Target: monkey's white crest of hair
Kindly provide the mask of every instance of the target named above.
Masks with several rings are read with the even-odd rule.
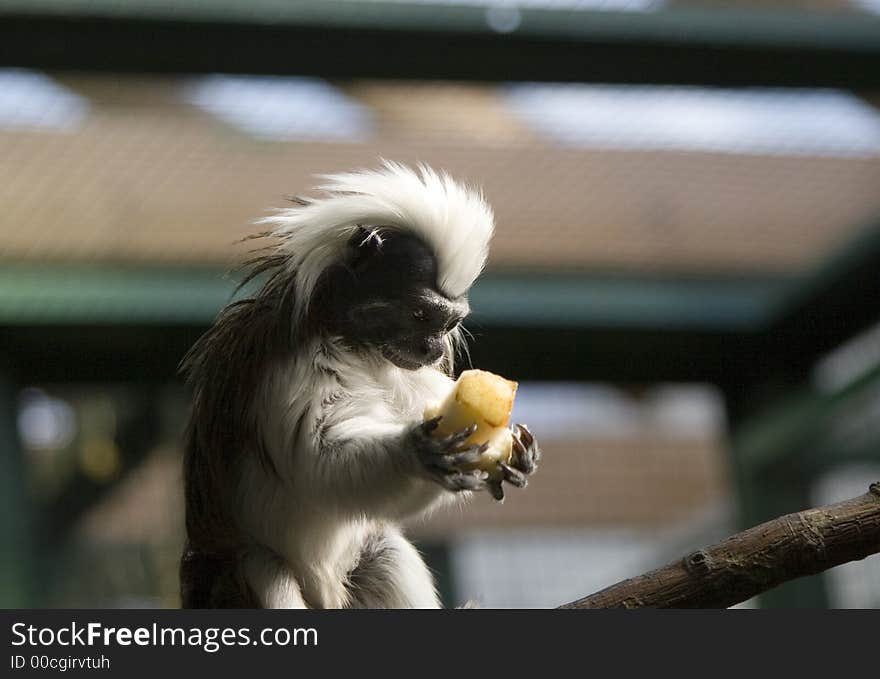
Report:
[[[323,271],[342,258],[348,242],[359,227],[370,230],[390,227],[411,233],[422,238],[435,254],[438,265],[438,284],[441,292],[452,298],[465,294],[484,267],[494,226],[493,213],[481,194],[422,164],[416,171],[397,163],[382,160],[382,168],[321,176],[325,183],[316,188],[326,195],[304,201],[303,205],[281,210],[259,222],[271,225],[271,231],[282,239],[280,249],[291,257],[290,265],[295,274],[295,311],[300,317],[305,314],[316,284]]]

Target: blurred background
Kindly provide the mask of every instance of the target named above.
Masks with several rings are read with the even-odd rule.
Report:
[[[408,528],[436,572],[447,604],[474,599],[489,607],[551,607],[567,602],[776,515],[861,494],[880,474],[880,5],[876,0],[582,0],[373,2],[0,0],[0,527],[0,604],[7,607],[177,607],[177,564],[182,544],[181,436],[189,401],[176,369],[183,354],[230,298],[244,238],[267,210],[312,187],[315,174],[375,165],[379,157],[434,165],[483,188],[499,224],[487,272],[472,291],[472,363],[522,382],[514,419],[529,423],[545,448],[543,467],[524,492],[512,491],[502,507],[484,497]],[[880,556],[774,589],[748,606],[880,607]]]

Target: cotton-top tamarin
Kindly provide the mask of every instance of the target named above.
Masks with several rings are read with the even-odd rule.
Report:
[[[485,265],[494,217],[481,195],[424,166],[417,171],[387,162],[380,169],[327,176],[319,197],[299,200],[265,220],[271,245],[252,262],[248,280],[263,281],[255,295],[230,303],[185,358],[184,367],[194,394],[186,445],[185,472],[187,543],[181,565],[182,602],[185,607],[354,608],[438,607],[439,603],[431,574],[414,547],[404,537],[398,523],[474,491],[487,490],[497,499],[503,498],[503,482],[522,487],[536,466],[540,451],[531,433],[519,424],[512,430],[514,455],[493,474],[473,467],[484,449],[463,444],[473,428],[440,437],[430,435],[438,420],[422,420],[427,403],[439,401],[451,388],[452,361],[461,339],[460,323],[469,312],[467,292]]]

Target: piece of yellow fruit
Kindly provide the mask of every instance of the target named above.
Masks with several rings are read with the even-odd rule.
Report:
[[[477,429],[465,442],[465,446],[489,443],[489,448],[481,457],[479,462],[464,469],[481,469],[490,473],[497,473],[497,461],[509,462],[512,450],[512,437],[508,427],[518,384],[488,371],[469,370],[462,373],[448,396],[438,405],[425,409],[425,420],[442,415],[434,436],[448,436],[476,423]]]

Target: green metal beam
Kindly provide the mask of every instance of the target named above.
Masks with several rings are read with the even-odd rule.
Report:
[[[788,279],[766,277],[744,278],[624,277],[620,276],[486,273],[471,291],[472,319],[477,325],[574,328],[602,327],[744,331],[757,330],[767,322]],[[238,279],[215,269],[185,269],[130,267],[5,265],[0,271],[0,325],[79,324],[207,324],[230,299]]]
[[[716,381],[725,371],[738,370],[732,357],[744,354],[773,309],[785,282],[775,279],[698,279],[495,273],[484,275],[470,294],[474,311],[466,326],[476,335],[470,351],[475,365],[529,379],[639,381],[668,380]],[[0,270],[0,349],[16,364],[19,377],[33,383],[102,380],[174,380],[179,360],[232,295],[237,280],[217,270],[114,267],[8,265]]]
[[[0,268],[0,325],[42,324],[145,324],[208,323],[229,299],[235,287],[235,280],[214,269],[184,269],[110,266],[6,265]]]
[[[730,9],[664,9],[654,12],[619,12],[531,8],[508,9],[509,27],[500,29],[487,18],[487,6],[386,2],[257,0],[253,2],[180,0],[153,0],[127,3],[113,0],[0,0],[0,64],[44,68],[129,72],[177,72],[291,73],[327,77],[429,78],[501,81],[520,80],[728,85],[832,86],[867,89],[880,87],[880,19],[869,15]]]
[[[820,13],[779,9],[751,10],[740,8],[676,8],[637,12],[607,11],[562,8],[516,7],[516,24],[510,29],[518,35],[558,40],[637,41],[648,38],[668,42],[690,42],[708,45],[746,45],[808,47],[821,46],[826,49],[857,49],[877,53],[880,21],[870,15]],[[18,13],[54,16],[237,23],[263,25],[292,25],[352,29],[377,29],[420,32],[440,30],[491,35],[499,33],[487,19],[487,10],[492,4],[466,4],[340,0],[209,0],[135,0],[127,2],[116,0],[0,0],[0,15]]]
[[[473,288],[471,298],[475,321],[489,325],[520,325],[524,326],[683,329],[726,331],[757,331],[768,322],[789,279],[757,276],[753,278],[705,277],[669,277],[574,275],[539,275],[490,273],[482,277]]]

